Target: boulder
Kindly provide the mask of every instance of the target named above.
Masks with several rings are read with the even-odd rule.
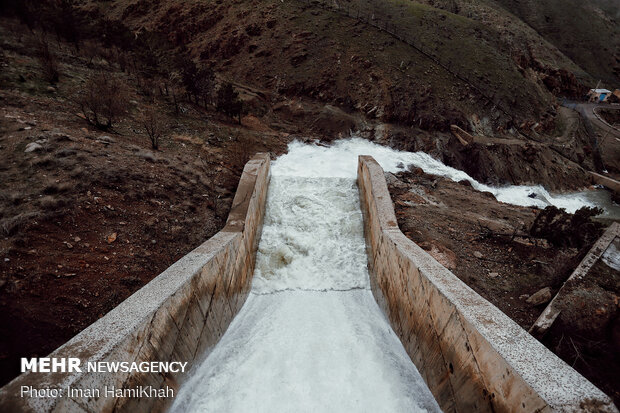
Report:
[[[43,149],[43,147],[40,143],[34,142],[30,142],[32,143],[27,144],[24,151],[26,153],[28,153],[41,150]]]
[[[97,138],[97,141],[101,143],[108,144],[115,143],[116,141],[112,137],[105,135],[104,135]]]
[[[526,301],[529,305],[536,306],[546,303],[550,301],[552,297],[551,289],[548,287],[546,287],[541,289],[529,297]]]
[[[392,186],[399,189],[404,189],[408,188],[408,185],[393,174],[393,173],[388,172],[384,174],[385,176],[386,182],[388,186]]]

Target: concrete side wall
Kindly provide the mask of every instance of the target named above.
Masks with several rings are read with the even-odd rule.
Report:
[[[529,331],[534,337],[543,337],[561,313],[561,302],[565,300],[564,296],[567,291],[571,290],[571,286],[578,282],[588,275],[593,266],[601,259],[609,248],[613,246],[616,239],[620,239],[620,224],[614,222],[609,226],[601,237],[597,241],[575,269],[570,276],[562,286],[556,295],[543,311]]]
[[[175,361],[188,362],[188,368],[202,355],[216,344],[244,302],[249,292],[258,242],[260,238],[269,178],[269,156],[260,153],[245,165],[225,228],[213,237],[178,261],[106,315],[50,355],[50,357],[80,357],[83,373],[24,373],[0,390],[0,412],[32,411],[49,412],[109,412],[113,411],[136,412],[163,411],[171,400],[154,398],[123,398],[107,397],[91,398],[20,398],[20,386],[32,386],[36,388],[98,388],[103,392],[104,387],[131,388],[137,386],[170,387],[176,390],[183,379],[182,375],[169,373],[87,373],[84,368],[87,362],[110,361]]]
[[[399,336],[405,348],[443,410],[447,412],[484,412],[617,411],[607,396],[543,346],[498,309],[480,296],[424,251],[403,235],[398,226],[382,169],[372,157],[359,156],[358,182],[364,219],[372,291],[377,301],[388,317],[394,330]]]
[[[589,172],[594,183],[602,185],[616,193],[620,195],[620,182],[606,176],[598,174],[594,172]]]

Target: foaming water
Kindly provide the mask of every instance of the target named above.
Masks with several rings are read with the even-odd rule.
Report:
[[[517,186],[494,188],[481,184],[463,172],[446,166],[424,153],[399,152],[361,139],[354,138],[335,142],[330,148],[296,142],[289,144],[289,152],[273,162],[262,236],[260,240],[251,294],[219,342],[181,388],[171,409],[175,412],[397,412],[441,411],[435,400],[375,301],[369,287],[362,218],[356,181],[358,154],[372,155],[386,171],[398,172],[412,165],[456,181],[467,180],[478,190],[491,192],[501,201],[524,206],[546,206],[548,202],[571,211],[596,204],[587,194],[552,195],[540,187]],[[538,193],[538,200],[527,197],[533,192]]]
[[[410,166],[419,167],[429,174],[441,176],[457,182],[463,180],[469,181],[475,189],[492,193],[501,202],[522,206],[532,206],[542,208],[551,205],[562,208],[571,213],[584,206],[592,207],[597,206],[605,210],[604,216],[612,217],[620,217],[620,207],[612,202],[608,192],[603,190],[583,191],[561,194],[551,194],[542,186],[517,185],[501,187],[493,187],[480,183],[463,171],[447,166],[423,152],[409,152],[399,151],[363,139],[355,137],[336,141],[329,147],[294,142],[289,145],[289,153],[275,162],[274,168],[278,168],[289,176],[323,176],[356,178],[358,155],[372,155],[386,172],[403,172]],[[533,193],[536,197],[532,198]]]
[[[278,176],[276,167],[270,184],[268,210],[265,219],[254,276],[253,292],[264,293],[289,289],[312,290],[344,290],[370,287],[366,267],[366,255],[362,216],[359,205],[359,196],[355,181],[349,178],[310,178]]]
[[[369,287],[362,218],[355,176],[358,161],[341,163],[337,158],[299,160],[297,151],[306,147],[293,145],[289,153],[273,162],[262,236],[260,241],[252,289],[248,299],[219,342],[180,390],[172,407],[173,412],[440,412],[438,405],[375,301]]]

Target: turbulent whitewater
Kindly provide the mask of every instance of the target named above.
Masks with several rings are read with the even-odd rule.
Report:
[[[501,201],[518,205],[543,207],[549,203],[573,211],[582,206],[594,206],[586,194],[551,195],[541,187],[516,186],[493,188],[480,183],[461,171],[448,167],[424,153],[399,152],[361,139],[354,138],[335,142],[331,147],[292,142],[287,153],[273,162],[262,236],[259,245],[251,293],[225,334],[181,389],[171,410],[175,412],[394,412],[439,411],[439,407],[373,298],[369,286],[362,217],[356,180],[358,154],[372,155],[387,172],[398,172],[412,165],[456,181],[469,180],[476,189],[491,192]],[[535,199],[527,196],[534,192],[539,196]]]
[[[584,206],[592,207],[598,206],[604,209],[607,215],[615,217],[620,215],[620,208],[611,202],[609,193],[603,190],[597,191],[593,190],[562,194],[551,194],[541,185],[511,185],[500,187],[494,187],[479,182],[464,172],[446,165],[423,152],[413,152],[399,151],[373,143],[364,139],[353,137],[354,138],[335,141],[331,147],[312,145],[295,142],[289,145],[289,154],[278,161],[286,165],[289,175],[306,176],[309,162],[313,165],[315,176],[356,177],[358,155],[372,155],[386,172],[399,172],[411,167],[419,167],[426,173],[443,177],[457,182],[463,180],[469,181],[476,190],[492,193],[498,201],[520,206],[531,206],[543,208],[551,204],[572,213]]]
[[[369,286],[362,217],[356,183],[356,164],[342,164],[336,160],[326,163],[320,158],[298,159],[298,150],[304,146],[291,146],[289,153],[273,162],[262,236],[260,242],[251,294],[220,341],[181,389],[171,410],[177,412],[393,412],[440,411],[438,405],[372,296]]]

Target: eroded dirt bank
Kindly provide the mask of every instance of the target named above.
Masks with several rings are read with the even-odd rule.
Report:
[[[404,234],[419,245],[471,287],[527,330],[536,320],[548,302],[579,263],[589,248],[589,241],[582,246],[557,246],[547,240],[531,236],[529,230],[540,211],[535,208],[520,207],[498,202],[491,194],[476,191],[466,182],[458,183],[418,171],[396,174],[386,174],[399,225]],[[564,313],[543,340],[544,344],[613,398],[617,404],[620,400],[620,381],[615,373],[620,367],[620,360],[617,350],[620,346],[620,274],[613,272],[591,282],[575,296],[573,311]],[[531,296],[548,287],[535,297]]]

